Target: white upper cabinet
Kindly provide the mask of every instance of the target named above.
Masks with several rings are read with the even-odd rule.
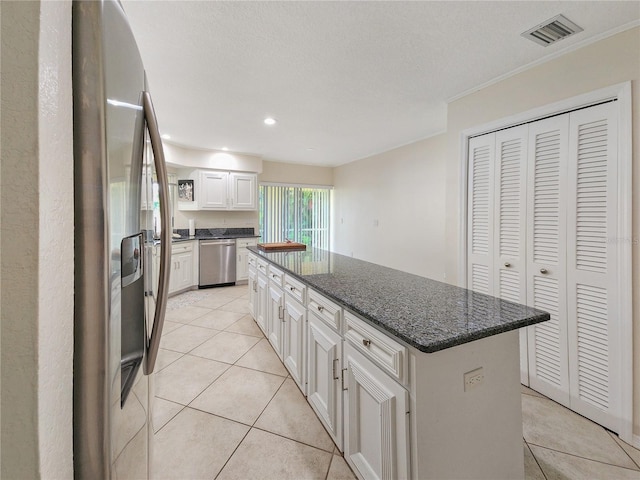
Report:
[[[230,199],[231,201],[230,208],[234,210],[257,210],[257,174],[237,173],[230,173]]]
[[[202,171],[200,174],[200,186],[199,205],[201,209],[227,210],[229,203],[229,172],[218,172]],[[198,201],[198,195],[195,200]],[[199,193],[196,190],[196,195]]]
[[[180,210],[239,210],[248,211],[257,209],[257,173],[240,173],[224,171],[204,170],[199,170],[190,173],[188,178],[194,181],[193,201],[180,200],[178,206]]]

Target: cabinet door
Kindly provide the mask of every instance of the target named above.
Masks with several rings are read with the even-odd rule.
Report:
[[[230,177],[231,203],[230,208],[236,210],[257,210],[257,174],[249,174],[231,173]]]
[[[201,209],[224,210],[228,209],[229,202],[228,181],[229,172],[200,172],[200,189],[201,191],[198,197],[198,192],[195,192],[197,201]]]
[[[171,267],[169,284],[168,293],[170,294],[180,290],[180,280],[179,265],[178,254],[172,254],[171,263]]]
[[[310,311],[308,315],[307,346],[307,387],[308,401],[340,450],[343,451],[342,422],[342,392],[340,382],[340,376],[342,365],[342,339],[340,335],[329,328],[317,316],[314,312]]]
[[[172,265],[170,277],[170,283],[169,294],[178,291],[183,290],[192,286],[193,272],[193,256],[191,252],[172,253]]]
[[[236,281],[248,279],[249,274],[248,255],[249,251],[245,248],[238,248],[237,251]]]
[[[381,479],[388,480],[409,478],[409,454],[408,441],[409,427],[408,392],[401,386],[351,346],[349,342],[345,342],[344,349],[346,370],[344,407],[345,411],[344,448],[344,457],[361,479]]]
[[[193,256],[192,252],[188,252],[179,255],[175,258],[178,262],[178,277],[179,279],[178,284],[180,290],[188,288],[192,286],[193,270]]]
[[[288,294],[286,294],[284,300],[283,347],[283,362],[301,391],[306,395],[304,362],[305,356],[305,336],[306,308]]]
[[[258,292],[257,283],[257,272],[255,268],[249,266],[248,273],[249,301],[249,311],[253,319],[256,320],[257,318],[256,308],[258,304],[257,301],[257,290]]]
[[[471,139],[469,143],[469,165],[468,230],[467,234],[468,252],[467,288],[486,294],[493,294],[494,277],[493,272],[493,261],[494,231],[493,227],[494,195],[494,166],[495,134],[492,133]]]
[[[269,283],[268,296],[267,334],[267,336],[274,350],[281,360],[283,359],[282,336],[284,318],[283,297],[284,295],[282,289]]]
[[[268,322],[269,303],[268,300],[269,296],[268,287],[268,282],[266,276],[258,273],[257,278],[257,300],[255,309],[256,321],[258,325],[266,336],[268,336],[267,330]]]
[[[569,407],[569,392],[567,331],[566,244],[567,167],[568,147],[569,115],[561,115],[529,124],[527,224],[527,304],[550,313],[550,320],[528,328],[529,378],[530,387]]]

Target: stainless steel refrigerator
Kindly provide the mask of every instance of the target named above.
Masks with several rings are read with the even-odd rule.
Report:
[[[121,5],[113,0],[73,2],[73,37],[75,250],[74,402],[74,472],[77,479],[149,478],[153,433],[152,419],[153,373],[164,319],[169,272],[171,234],[168,184],[161,141],[139,51]],[[150,197],[155,186],[159,202]],[[159,265],[159,273],[150,271],[155,262]]]

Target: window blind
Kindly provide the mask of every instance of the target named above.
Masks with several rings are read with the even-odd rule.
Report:
[[[304,244],[310,247],[329,250],[330,222],[330,189],[301,186],[261,184],[259,188],[259,221],[261,241],[266,243],[290,240]]]

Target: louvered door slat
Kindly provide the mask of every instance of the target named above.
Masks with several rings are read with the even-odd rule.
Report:
[[[527,277],[528,303],[550,313],[552,320],[529,328],[529,356],[530,386],[568,407],[569,401],[569,388],[567,345],[565,264],[566,220],[566,158],[568,150],[568,116],[564,115],[533,123],[529,127],[529,145],[527,215]]]
[[[492,271],[494,240],[494,219],[493,212],[494,202],[493,198],[495,185],[494,176],[494,148],[495,134],[489,134],[471,139],[469,146],[469,158],[468,211],[469,220],[467,241],[469,247],[467,284],[470,289],[488,294],[493,294],[493,289],[494,276]]]
[[[567,246],[569,342],[571,389],[571,408],[607,427],[617,431],[620,416],[618,392],[620,367],[613,362],[619,357],[614,354],[618,338],[616,313],[612,310],[611,288],[616,282],[614,263],[616,245],[608,242],[615,234],[617,187],[616,118],[613,104],[606,104],[571,113],[568,191],[570,197],[568,221],[570,225]]]
[[[524,125],[495,133],[495,201],[494,218],[495,255],[493,267],[496,288],[494,295],[518,303],[526,303],[526,225],[525,221],[526,203],[526,190],[528,126]],[[527,329],[520,329],[520,347],[521,383],[528,385]]]

